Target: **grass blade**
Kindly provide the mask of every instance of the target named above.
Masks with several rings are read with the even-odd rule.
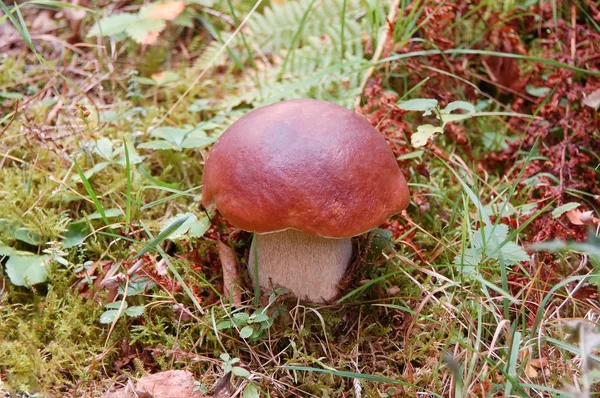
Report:
[[[139,252],[133,257],[134,259],[138,258],[154,248],[158,248],[158,244],[159,244],[170,236],[174,232],[184,223],[188,220],[190,216],[186,216],[179,219],[170,225],[163,231],[159,235],[155,237]],[[148,229],[146,233],[149,233]]]
[[[131,174],[131,166],[130,161],[129,152],[126,140],[124,140],[124,146],[126,166],[126,179],[127,183],[126,194],[126,200],[125,223],[125,231],[129,233],[129,227],[131,220],[131,201],[132,203],[131,196],[132,187]]]
[[[84,173],[76,161],[74,161],[74,164],[80,177],[82,183],[87,193],[90,197],[94,204],[98,212],[107,226],[111,224],[108,219],[106,215],[105,210],[103,206],[100,202],[92,187]]]

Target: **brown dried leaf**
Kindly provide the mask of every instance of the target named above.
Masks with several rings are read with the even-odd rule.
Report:
[[[185,1],[174,0],[176,1],[169,1],[165,2],[157,3],[150,5],[147,11],[144,15],[145,18],[157,19],[168,20],[173,20],[181,14],[185,8]]]
[[[179,398],[183,397],[200,398],[207,397],[198,391],[194,391],[194,387],[195,381],[192,373],[184,370],[172,370],[145,376],[138,380],[136,387],[136,392],[141,392],[150,394],[154,397],[169,398]]]
[[[210,398],[202,394],[198,391],[194,391],[194,378],[191,372],[182,370],[172,370],[145,376],[138,380],[135,390],[130,381],[124,388],[116,389],[114,387],[104,393],[100,398],[159,398],[180,398],[184,397],[197,398]]]
[[[141,39],[140,44],[150,45],[151,44],[155,43],[159,36],[161,32],[155,31],[151,31],[147,33],[145,37]]]
[[[237,257],[234,250],[232,248],[221,241],[218,241],[218,246],[219,258],[222,266],[223,274],[223,290],[226,298],[232,297],[232,302],[233,306],[241,306],[242,302],[241,297],[241,292],[236,286],[239,282],[239,274],[237,268],[238,264]]]
[[[600,219],[593,216],[593,211],[588,211],[584,212],[574,209],[566,212],[566,216],[573,225],[581,225],[596,226],[600,225]]]
[[[540,369],[548,365],[548,358],[544,357],[540,357],[542,358],[535,358],[530,360],[529,363],[532,367],[539,369]]]

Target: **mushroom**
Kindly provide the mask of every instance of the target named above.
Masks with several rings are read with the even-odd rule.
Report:
[[[285,101],[253,110],[231,125],[215,143],[206,160],[203,177],[202,201],[206,208],[217,208],[230,223],[243,230],[254,232],[248,264],[253,280],[254,254],[256,250],[260,286],[264,289],[279,286],[286,288],[301,299],[321,303],[329,301],[338,294],[338,286],[352,258],[351,238],[372,230],[409,205],[408,186],[392,152],[382,135],[363,117],[343,107],[321,100],[302,99]]]

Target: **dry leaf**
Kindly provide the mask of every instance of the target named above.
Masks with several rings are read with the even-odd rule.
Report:
[[[241,292],[236,286],[239,282],[239,276],[237,268],[238,263],[235,251],[231,247],[220,241],[218,241],[219,258],[222,265],[223,273],[223,284],[224,296],[227,298],[232,297],[232,304],[236,307],[241,306],[242,302],[241,297]]]
[[[144,15],[145,18],[157,19],[168,20],[173,20],[181,14],[185,8],[185,2],[176,0],[177,1],[169,1],[150,5],[148,11]]]
[[[530,378],[534,378],[538,376],[538,373],[536,369],[529,363],[527,363],[524,370],[525,374]]]
[[[397,286],[393,286],[387,289],[387,293],[389,296],[393,296],[398,295],[401,291],[401,289]]]
[[[540,357],[542,358],[535,358],[530,360],[529,363],[532,367],[539,369],[540,369],[548,365],[548,359],[544,357]]]
[[[600,89],[598,89],[586,96],[583,100],[583,104],[590,107],[594,109],[598,109],[600,106]]]
[[[100,398],[146,398],[150,397],[161,398],[180,398],[184,397],[195,398],[210,398],[198,391],[194,391],[195,381],[192,372],[181,370],[172,370],[145,376],[139,379],[135,388],[135,393],[130,381],[125,388],[117,389],[112,388],[104,393]]]
[[[141,44],[149,45],[155,43],[159,36],[161,32],[153,31],[149,32],[148,32],[144,38],[140,41],[140,45]]]
[[[593,216],[593,211],[589,211],[583,212],[579,210],[575,209],[569,211],[565,213],[570,222],[574,225],[581,225],[596,226],[600,225],[600,219]]]
[[[148,393],[154,397],[169,398],[181,398],[183,397],[198,398],[206,397],[198,391],[194,391],[195,381],[192,373],[184,370],[172,370],[145,376],[138,380],[136,387],[136,392]]]
[[[154,267],[159,276],[167,276],[167,265],[165,260],[163,259],[162,259],[156,263]]]

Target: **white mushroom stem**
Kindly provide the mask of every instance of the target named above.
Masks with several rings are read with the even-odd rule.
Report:
[[[322,303],[334,298],[338,292],[338,286],[352,258],[352,244],[350,239],[333,239],[319,237],[291,229],[280,232],[265,234],[255,234],[252,243],[248,262],[250,273],[254,281],[254,265],[255,247],[258,260],[258,271],[261,288],[268,290],[277,286],[285,287],[298,297],[313,302]]]

